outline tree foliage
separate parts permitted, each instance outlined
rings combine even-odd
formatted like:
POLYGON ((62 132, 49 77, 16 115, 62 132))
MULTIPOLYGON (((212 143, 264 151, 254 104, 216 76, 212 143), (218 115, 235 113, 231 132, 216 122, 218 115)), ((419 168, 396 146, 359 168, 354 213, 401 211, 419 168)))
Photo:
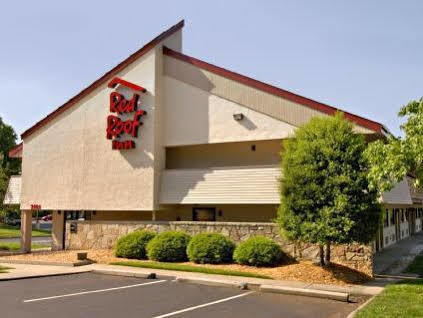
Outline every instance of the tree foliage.
POLYGON ((0 116, 0 163, 5 173, 9 176, 13 174, 16 174, 20 172, 20 160, 17 158, 9 158, 8 154, 9 150, 16 146, 17 135, 12 127, 3 122, 2 118, 0 116))
MULTIPOLYGON (((333 117, 317 117, 296 131, 295 137, 284 142, 284 151, 281 152, 283 177, 281 179, 281 202, 278 213, 278 221, 286 237, 293 240, 318 244, 322 247, 331 243, 347 243, 354 242, 368 243, 373 239, 380 221, 381 208, 377 201, 377 191, 369 189, 367 175, 368 165, 363 155, 366 145, 363 136, 354 133, 352 124, 344 120, 342 112, 333 117)), ((326 260, 330 261, 330 253, 326 260)))
POLYGON ((423 176, 423 97, 419 100, 413 100, 399 110, 399 117, 406 118, 406 122, 400 127, 404 134, 404 138, 397 138, 390 136, 385 140, 378 140, 370 144, 364 155, 370 163, 369 176, 370 188, 377 189, 381 192, 391 190, 395 184, 403 179, 408 173, 412 172, 415 176, 415 185, 422 188, 423 176))
POLYGON ((8 182, 11 175, 20 173, 21 165, 20 159, 16 158, 9 158, 8 154, 9 150, 16 146, 17 135, 12 127, 3 122, 2 118, 0 116, 0 222, 8 214, 17 212, 17 207, 5 206, 3 205, 3 201, 5 194, 7 190, 8 182))

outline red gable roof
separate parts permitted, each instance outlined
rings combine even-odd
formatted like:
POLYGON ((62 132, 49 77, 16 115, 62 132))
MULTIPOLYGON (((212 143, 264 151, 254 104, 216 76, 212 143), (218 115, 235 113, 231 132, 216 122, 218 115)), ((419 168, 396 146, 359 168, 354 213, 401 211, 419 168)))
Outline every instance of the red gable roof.
POLYGON ((182 20, 159 35, 140 49, 131 55, 127 58, 94 82, 89 86, 76 95, 54 111, 38 122, 33 126, 22 133, 21 136, 22 139, 28 136, 32 133, 39 128, 43 126, 62 113, 74 105, 83 98, 90 93, 110 79, 120 71, 126 67, 137 59, 141 57, 147 53, 159 43, 179 30, 184 26, 184 20, 182 20))
POLYGON ((21 143, 17 145, 11 149, 10 149, 8 154, 9 158, 17 158, 21 157, 16 155, 23 150, 23 142, 21 142, 21 143))
POLYGON ((340 110, 336 108, 313 100, 265 83, 243 75, 225 69, 186 55, 172 50, 166 47, 163 47, 163 53, 168 56, 178 59, 213 73, 238 82, 243 84, 260 90, 283 98, 297 103, 314 109, 333 116, 338 111, 343 111, 345 118, 346 118, 359 125, 374 131, 378 133, 382 134, 387 132, 383 125, 377 122, 340 110))
MULTIPOLYGON (((265 83, 208 63, 172 50, 163 46, 163 53, 211 72, 255 88, 317 110, 327 114, 333 115, 339 109, 310 99, 265 83)), ((184 25, 184 20, 181 21, 162 33, 98 79, 71 99, 21 134, 22 139, 28 136, 39 128, 43 126, 68 109, 94 90, 108 81, 120 71, 139 58, 147 53, 159 43, 182 28, 184 25)), ((347 112, 344 112, 346 118, 362 126, 381 134, 388 132, 382 124, 347 112)), ((19 145, 10 151, 9 155, 15 153, 15 149, 23 146, 19 145)))

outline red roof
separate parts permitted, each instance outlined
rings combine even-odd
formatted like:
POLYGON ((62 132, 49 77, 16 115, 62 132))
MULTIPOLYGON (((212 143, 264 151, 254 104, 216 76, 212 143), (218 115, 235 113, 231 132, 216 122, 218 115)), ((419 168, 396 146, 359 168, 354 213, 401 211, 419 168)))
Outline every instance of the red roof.
POLYGON ((381 134, 387 132, 383 125, 379 123, 359 116, 313 100, 265 83, 214 65, 206 62, 172 50, 166 47, 163 47, 163 53, 168 56, 178 59, 195 66, 213 73, 238 82, 243 84, 297 103, 333 116, 338 111, 342 111, 347 119, 359 125, 381 134))
POLYGON ((21 142, 21 143, 17 145, 11 149, 10 149, 8 154, 9 158, 15 158, 18 153, 22 151, 23 147, 23 142, 21 142))
POLYGON ((43 126, 62 113, 74 105, 83 98, 90 93, 110 79, 119 72, 133 62, 147 53, 159 43, 179 30, 184 26, 184 20, 182 20, 159 35, 140 49, 131 55, 127 58, 94 82, 89 86, 76 95, 54 111, 38 122, 33 126, 22 133, 21 136, 22 139, 28 136, 32 133, 39 128, 43 126))
MULTIPOLYGON (((332 115, 339 109, 310 99, 265 83, 208 63, 172 50, 163 46, 164 54, 178 59, 214 73, 230 79, 269 93, 298 103, 328 114, 332 115)), ((22 139, 28 136, 74 105, 87 95, 109 80, 119 72, 137 59, 146 54, 159 43, 182 28, 184 25, 184 20, 181 21, 162 33, 98 79, 71 99, 21 134, 22 139)), ((347 112, 344 112, 346 118, 362 126, 381 134, 386 131, 382 124, 347 112)), ((19 145, 10 151, 14 153, 15 149, 23 146, 19 145)))

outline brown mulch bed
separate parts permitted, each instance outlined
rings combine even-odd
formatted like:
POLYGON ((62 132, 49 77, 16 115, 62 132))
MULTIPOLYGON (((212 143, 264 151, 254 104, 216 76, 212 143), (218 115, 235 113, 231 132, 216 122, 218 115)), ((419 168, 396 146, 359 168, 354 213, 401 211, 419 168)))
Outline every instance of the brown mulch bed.
MULTIPOLYGON (((364 283, 371 279, 369 276, 355 270, 339 264, 334 264, 328 267, 321 267, 312 263, 311 261, 300 261, 275 267, 267 268, 259 268, 237 264, 203 265, 191 263, 184 263, 197 266, 203 266, 233 270, 249 272, 265 275, 278 280, 292 280, 320 284, 340 285, 344 286, 364 283)), ((115 257, 112 250, 89 250, 79 251, 73 250, 71 251, 60 251, 54 252, 50 251, 27 254, 0 257, 0 259, 9 259, 53 262, 72 263, 76 261, 76 252, 88 252, 88 258, 96 263, 107 264, 114 262, 128 260, 115 257)))

